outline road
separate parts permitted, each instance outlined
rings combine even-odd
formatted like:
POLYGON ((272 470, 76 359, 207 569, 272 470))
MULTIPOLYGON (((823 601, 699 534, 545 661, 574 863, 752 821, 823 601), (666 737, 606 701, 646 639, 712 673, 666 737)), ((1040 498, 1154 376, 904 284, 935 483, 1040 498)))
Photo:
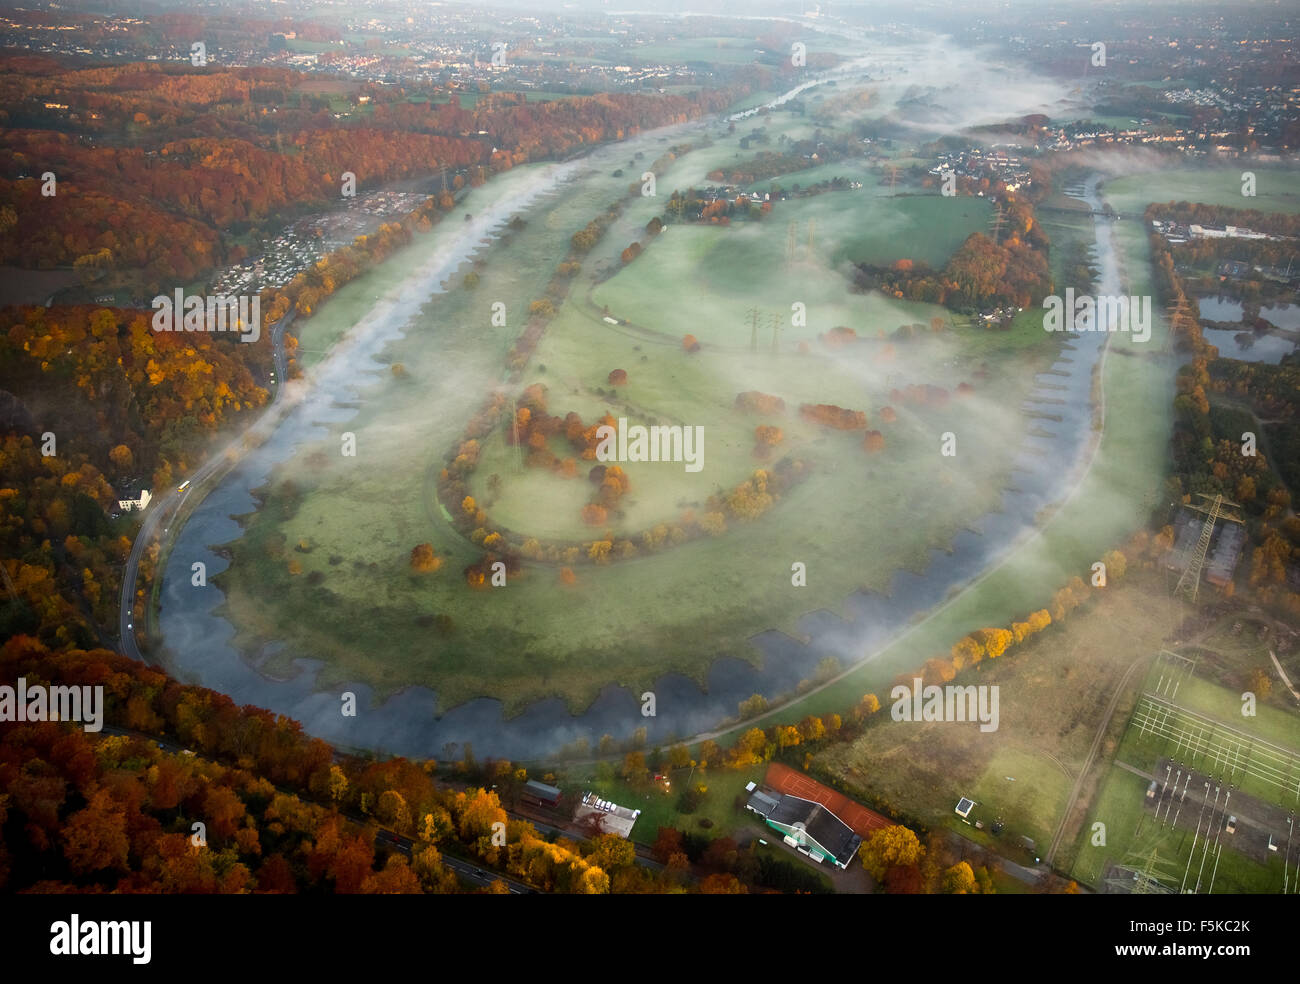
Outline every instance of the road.
POLYGON ((160 526, 165 534, 171 520, 177 517, 188 496, 225 466, 233 467, 247 450, 246 435, 265 423, 269 424, 279 411, 279 405, 286 388, 286 372, 287 358, 284 351, 285 332, 294 320, 296 314, 292 310, 273 326, 270 333, 273 349, 273 360, 276 383, 271 401, 260 417, 245 431, 245 435, 232 441, 225 449, 212 455, 188 477, 190 483, 183 493, 177 488, 155 496, 147 508, 122 575, 119 610, 119 646, 124 655, 137 660, 146 661, 139 649, 135 635, 133 611, 140 559, 148 545, 158 535, 160 526))
MULTIPOLYGON (((511 894, 540 894, 537 890, 525 883, 507 875, 480 868, 473 863, 445 853, 445 845, 441 845, 441 862, 464 880, 475 885, 486 886, 495 881, 499 880, 505 883, 511 894)), ((384 828, 379 828, 375 835, 376 841, 388 844, 410 858, 412 846, 416 843, 413 839, 384 828)), ((365 821, 349 816, 349 818, 360 823, 365 821)))

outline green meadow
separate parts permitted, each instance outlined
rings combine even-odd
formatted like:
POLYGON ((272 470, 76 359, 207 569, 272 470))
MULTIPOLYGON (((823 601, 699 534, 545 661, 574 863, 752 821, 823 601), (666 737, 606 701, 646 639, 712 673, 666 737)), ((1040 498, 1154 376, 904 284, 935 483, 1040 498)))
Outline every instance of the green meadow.
MULTIPOLYGON (((728 518, 726 532, 601 567, 578 563, 576 584, 562 584, 555 567, 531 563, 502 590, 471 591, 461 573, 483 554, 449 524, 433 492, 438 470, 477 406, 503 380, 502 355, 579 228, 625 192, 639 169, 668 149, 657 137, 628 143, 628 164, 595 169, 523 214, 526 224, 479 256, 473 290, 454 275, 383 357, 403 371, 371 370, 357 416, 277 468, 243 537, 229 546, 238 576, 223 576, 228 613, 247 652, 273 640, 285 643, 264 668, 273 674, 303 655, 324 661, 323 684, 363 678, 384 694, 414 683, 436 688, 443 709, 479 695, 499 697, 513 713, 539 697, 556 696, 578 711, 609 683, 639 687, 672 670, 700 681, 717 656, 759 659, 748 638, 768 627, 794 633, 799 616, 821 607, 837 612, 856 589, 884 590, 898 568, 922 569, 930 552, 998 503, 1028 421, 1017 409, 1036 372, 1051 361, 1059 343, 1028 322, 996 334, 951 321, 941 309, 850 291, 848 259, 947 258, 932 246, 943 203, 951 210, 950 246, 985 222, 981 203, 845 192, 780 203, 764 223, 718 228, 672 225, 625 268, 617 255, 662 208, 668 189, 696 182, 736 148, 734 135, 682 155, 658 181, 659 196, 627 200, 622 217, 586 259, 519 384, 545 384, 551 413, 704 427, 704 468, 692 474, 680 463, 626 464, 632 486, 608 528, 622 534, 673 523, 787 453, 808 462, 810 475, 752 522, 728 518), (800 403, 829 403, 864 412, 887 444, 878 454, 863 450, 863 432, 831 431, 799 417, 800 403), (945 406, 898 405, 895 423, 880 420, 890 389, 915 383, 954 388, 975 381, 975 393, 945 406), (753 418, 734 409, 736 394, 749 389, 782 397, 785 413, 753 418), (754 456, 754 427, 780 426, 785 439, 767 462, 754 456), (410 550, 428 541, 443 562, 436 574, 411 574, 410 550), (786 222, 817 227, 810 251, 803 236, 792 262, 786 259, 786 222), (964 444, 957 459, 939 456, 940 436, 961 424, 964 444), (817 336, 839 325, 867 340, 833 349, 817 336), (916 337, 891 343, 879 337, 907 323, 926 326, 916 337), (357 434, 357 458, 337 454, 341 430, 357 434), (750 307, 764 312, 756 351, 751 351, 750 307), (808 588, 791 587, 794 562, 809 564, 808 588), (491 327, 490 307, 505 304, 510 328, 491 327), (615 388, 607 380, 613 368, 627 371, 627 385, 615 388), (983 364, 997 384, 977 382, 971 373, 983 364), (695 354, 681 348, 687 332, 703 344, 695 354), (769 315, 782 323, 774 352, 769 315), (946 318, 941 333, 928 330, 933 316, 946 318), (604 322, 604 306, 628 325, 604 322), (806 325, 797 320, 794 304, 806 305, 806 325)), ((578 544, 604 533, 580 521, 592 486, 521 465, 499 430, 486 438, 471 490, 487 505, 491 527, 578 544)), ((370 299, 395 286, 453 231, 458 211, 403 253, 346 287, 301 329, 304 357, 317 356, 346 333, 370 299)), ((507 174, 470 195, 465 211, 484 209, 507 174)))

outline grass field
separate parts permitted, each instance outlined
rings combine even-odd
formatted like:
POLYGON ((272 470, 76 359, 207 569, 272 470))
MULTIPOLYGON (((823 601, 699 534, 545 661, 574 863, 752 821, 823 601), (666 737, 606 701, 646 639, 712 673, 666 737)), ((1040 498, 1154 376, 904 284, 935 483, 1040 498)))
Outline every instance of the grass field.
MULTIPOLYGON (((1093 561, 1129 537, 1163 499, 1175 364, 1152 352, 1162 346, 1165 328, 1158 315, 1151 342, 1144 347, 1121 335, 1114 335, 1102 375, 1106 397, 1106 423, 1089 473, 1071 499, 1043 521, 1038 531, 1010 554, 1001 566, 989 571, 852 672, 828 686, 773 713, 773 719, 789 720, 851 708, 863 693, 879 691, 900 671, 913 669, 932 654, 944 651, 967 631, 986 625, 1005 625, 1044 604, 1072 575, 1086 576, 1093 561)), ((1130 224, 1117 234, 1121 250, 1129 257, 1125 272, 1130 291, 1135 294, 1150 293, 1148 246, 1139 227, 1130 224)), ((1042 333, 1040 315, 1015 322, 1020 331, 1042 333)))
POLYGON ((342 49, 342 44, 338 42, 311 41, 304 39, 290 39, 285 42, 286 47, 290 52, 314 54, 330 51, 337 51, 342 49))
MULTIPOLYGON (((1149 593, 1159 578, 1141 575, 1099 593, 1088 608, 992 662, 986 661, 954 680, 955 685, 999 686, 999 729, 983 733, 975 723, 893 721, 887 686, 876 690, 883 708, 863 736, 851 744, 833 746, 815 759, 818 766, 841 778, 868 803, 892 804, 927 826, 945 826, 1018 860, 1032 862, 1017 845, 1022 835, 1034 840, 1041 851, 1047 848, 1113 693, 1133 660, 1160 647, 1177 607, 1153 600, 1149 593), (968 819, 985 824, 980 832, 953 813, 957 800, 965 795, 978 803, 968 819), (990 827, 999 818, 1006 826, 1000 837, 992 835, 990 827)), ((917 666, 934 653, 916 650, 913 658, 917 666)))
MULTIPOLYGON (((1287 710, 1261 703, 1256 706, 1254 716, 1247 717, 1242 714, 1243 703, 1241 691, 1229 690, 1196 676, 1184 681, 1177 692, 1176 703, 1192 711, 1223 722, 1230 727, 1243 728, 1267 741, 1284 744, 1296 744, 1300 739, 1300 716, 1292 710, 1287 710)), ((1148 689, 1154 692, 1155 680, 1148 680, 1148 689)))
POLYGON ((901 324, 923 322, 948 313, 936 306, 892 301, 879 295, 853 294, 841 263, 848 258, 883 262, 906 255, 941 262, 969 233, 959 219, 943 245, 923 246, 922 226, 938 224, 940 214, 976 210, 944 199, 876 199, 853 192, 834 192, 813 198, 782 202, 765 221, 728 227, 672 225, 646 248, 640 258, 592 292, 597 306, 607 306, 615 317, 627 318, 676 342, 689 331, 703 342, 740 349, 748 348, 751 331, 743 312, 753 306, 783 316, 782 342, 791 347, 843 324, 868 337, 893 331, 901 324), (807 306, 807 327, 791 325, 791 305, 797 301, 807 306), (786 264, 789 222, 796 223, 796 263, 786 264), (808 252, 809 223, 815 240, 811 259, 808 252))
POLYGON ((704 62, 729 65, 747 64, 764 57, 755 39, 732 37, 682 39, 670 42, 657 42, 621 49, 621 57, 637 62, 678 64, 688 62, 704 62))
MULTIPOLYGON (((651 333, 613 332, 584 298, 590 270, 611 259, 663 204, 636 198, 591 257, 536 353, 526 381, 548 384, 552 411, 705 425, 705 470, 696 476, 678 466, 628 466, 633 483, 622 525, 630 530, 674 519, 682 508, 698 508, 715 489, 732 487, 762 463, 752 458, 754 424, 777 423, 817 472, 753 525, 732 523, 729 534, 598 570, 580 567, 577 585, 558 585, 553 568, 530 567, 510 585, 510 604, 465 589, 459 573, 481 554, 445 524, 431 491, 435 471, 486 387, 498 383, 504 346, 518 328, 485 330, 491 301, 517 313, 538 296, 573 231, 627 188, 608 165, 527 216, 528 224, 475 263, 482 281, 472 292, 454 283, 386 355, 408 371, 403 381, 378 370, 358 416, 347 424, 364 450, 357 460, 338 457, 336 435, 299 453, 275 474, 266 504, 232 548, 240 578, 228 578, 228 609, 246 650, 272 639, 289 643, 266 667, 273 673, 301 654, 325 661, 324 680, 366 679, 384 694, 413 682, 434 686, 444 708, 481 694, 502 697, 511 712, 542 696, 558 696, 579 709, 609 681, 637 687, 672 669, 699 680, 717 655, 758 659, 747 639, 769 625, 793 633, 798 617, 819 607, 835 611, 858 588, 884 589, 895 569, 923 567, 929 546, 943 546, 970 519, 991 509, 1004 485, 1026 420, 1011 410, 1056 346, 1029 322, 1011 332, 990 333, 966 327, 897 344, 890 362, 881 342, 833 353, 818 346, 814 334, 844 323, 866 335, 929 319, 938 309, 849 293, 832 253, 854 228, 884 251, 900 209, 904 225, 940 200, 861 196, 849 210, 832 195, 789 203, 792 213, 827 230, 812 254, 785 270, 780 259, 785 230, 777 226, 722 229, 672 227, 631 266, 597 288, 595 297, 651 333), (922 381, 953 389, 982 359, 1002 367, 998 386, 948 410, 900 407, 883 453, 868 459, 857 436, 814 428, 794 412, 800 402, 834 402, 876 416, 890 386, 922 381), (778 357, 766 337, 758 353, 749 353, 744 309, 757 300, 787 314, 778 357), (777 392, 791 409, 773 422, 744 417, 731 408, 738 391, 777 392), (938 435, 951 427, 958 413, 971 443, 936 477, 938 435), (411 547, 429 541, 445 562, 437 575, 415 579, 406 566, 411 547), (813 564, 808 589, 792 590, 789 570, 796 559, 813 564), (807 297, 808 328, 789 325, 790 304, 807 297), (687 356, 679 339, 690 330, 706 344, 703 352, 687 356), (615 393, 605 380, 612 368, 626 368, 630 382, 615 393), (450 631, 427 627, 436 615, 452 616, 450 631), (808 354, 793 351, 799 340, 812 340, 808 354), (900 537, 902 512, 913 517, 900 537)), ((535 472, 520 475, 499 437, 487 440, 477 482, 496 472, 504 479, 489 512, 498 523, 523 533, 591 538, 578 519, 586 485, 535 472)), ((415 246, 339 292, 301 331, 305 363, 344 334, 370 299, 400 282, 447 230, 446 222, 430 233, 432 246, 415 246)), ((735 153, 734 142, 685 154, 659 185, 676 186, 671 176, 707 173, 710 155, 735 153)), ((626 148, 631 164, 667 149, 650 139, 626 148)), ((476 191, 463 205, 468 212, 481 206, 513 172, 476 191)))
MULTIPOLYGON (((467 594, 456 573, 478 555, 437 521, 420 482, 444 441, 428 441, 423 456, 412 458, 403 415, 427 415, 417 399, 401 395, 373 425, 358 424, 372 467, 348 474, 345 460, 326 457, 315 471, 305 462, 284 472, 309 493, 296 513, 278 511, 273 497, 235 551, 258 566, 232 595, 263 614, 241 609, 236 620, 274 635, 293 624, 294 647, 339 659, 340 673, 357 672, 393 687, 405 680, 437 680, 445 700, 492 691, 513 701, 556 691, 579 703, 602 684, 588 669, 597 660, 611 677, 630 685, 669 667, 694 676, 708 664, 698 659, 698 640, 707 639, 715 651, 747 656, 755 609, 784 627, 813 606, 838 608, 847 595, 864 584, 881 591, 894 567, 920 565, 927 540, 952 536, 963 516, 987 508, 999 484, 988 469, 1006 466, 1006 450, 988 440, 988 454, 968 454, 946 484, 930 480, 924 464, 932 450, 922 434, 943 429, 935 412, 903 413, 891 432, 896 448, 868 461, 850 435, 814 435, 794 417, 781 420, 795 439, 803 431, 811 456, 837 469, 796 488, 771 516, 729 537, 703 541, 586 575, 572 589, 554 584, 554 574, 542 568, 513 585, 509 612, 487 595, 467 594), (433 580, 413 581, 403 568, 411 543, 432 540, 445 568, 433 580), (308 579, 318 570, 326 582, 315 588, 286 573, 273 548, 280 540, 313 543, 312 552, 296 557, 308 579), (438 640, 415 622, 419 615, 450 611, 460 627, 454 640, 438 640), (809 543, 819 546, 807 595, 790 590, 790 562, 809 556, 809 543), (902 507, 931 518, 931 526, 916 525, 910 539, 896 536, 893 511, 902 507), (853 505, 868 474, 879 490, 873 510, 855 511, 853 505), (382 500, 393 504, 383 511, 358 510, 358 504, 382 500), (378 632, 387 640, 381 656, 368 642, 378 632), (601 611, 600 621, 573 618, 581 610, 601 611), (481 667, 489 657, 497 670, 485 679, 481 667), (956 493, 966 514, 946 506, 956 493), (348 598, 366 599, 365 608, 351 608, 348 598), (624 640, 610 651, 609 638, 624 640)), ((720 431, 742 433, 753 425, 726 408, 739 388, 689 390, 725 370, 720 356, 691 361, 676 347, 654 357, 674 371, 659 384, 634 362, 629 390, 678 389, 676 414, 707 422, 706 470, 696 477, 676 467, 630 466, 636 508, 652 509, 683 495, 692 503, 750 470, 749 446, 712 437, 720 431)), ((581 503, 581 489, 551 488, 545 475, 506 489, 492 509, 505 525, 574 523, 581 503)), ((594 386, 622 356, 595 347, 598 329, 574 317, 572 324, 556 324, 538 358, 550 365, 565 365, 564 348, 575 349, 572 373, 586 354, 586 382, 594 386), (617 360, 592 364, 592 351, 617 360)), ((779 391, 792 401, 838 396, 816 382, 833 380, 834 363, 809 357, 806 368, 794 363, 779 391)), ((586 407, 566 396, 569 380, 548 369, 554 412, 586 407)), ((417 384, 425 374, 414 353, 404 360, 417 384)), ((489 442, 482 471, 489 468, 497 447, 489 442)))
MULTIPOLYGON (((757 33, 753 36, 689 37, 631 45, 620 44, 608 37, 567 38, 557 44, 558 57, 541 59, 575 63, 662 64, 680 65, 689 63, 731 66, 747 65, 756 61, 772 62, 773 58, 789 58, 789 50, 767 51, 760 46, 757 33)), ((850 45, 842 39, 813 34, 799 39, 805 45, 808 54, 827 53, 855 53, 850 45)))
POLYGON ((1143 684, 1144 695, 1137 705, 1117 757, 1141 769, 1151 770, 1162 757, 1171 756, 1191 768, 1216 776, 1222 775, 1248 794, 1291 810, 1300 805, 1300 716, 1291 710, 1245 703, 1241 691, 1230 691, 1195 675, 1192 661, 1168 658, 1155 662, 1143 684))
MULTIPOLYGON (((360 277, 343 286, 310 318, 296 323, 295 332, 299 338, 298 361, 308 371, 327 354, 331 347, 347 334, 373 304, 377 297, 385 295, 407 281, 449 235, 453 234, 463 212, 475 212, 516 191, 527 183, 544 165, 523 165, 495 178, 491 183, 469 191, 459 202, 459 206, 426 236, 421 236, 360 277)), ((530 270, 537 276, 542 265, 520 254, 511 258, 511 263, 519 266, 522 280, 530 270)))
POLYGON ((1289 213, 1300 212, 1300 175, 1294 171, 1265 165, 1239 164, 1234 166, 1210 166, 1199 168, 1171 168, 1134 174, 1107 180, 1103 189, 1106 197, 1121 215, 1139 217, 1150 202, 1189 201, 1234 208, 1289 213), (1242 196, 1242 173, 1247 169, 1256 174, 1256 196, 1242 196))
POLYGON ((587 786, 604 798, 642 812, 633 829, 631 839, 639 843, 654 844, 659 827, 671 827, 712 837, 732 836, 754 816, 735 808, 735 799, 743 793, 748 782, 762 782, 763 767, 744 770, 701 769, 676 769, 668 773, 672 784, 667 792, 660 787, 649 790, 633 787, 613 774, 613 768, 606 766, 589 779, 587 786), (706 785, 707 792, 692 813, 684 813, 679 810, 683 790, 700 784, 706 785), (706 828, 699 823, 705 819, 712 825, 706 828))
MULTIPOLYGON (((1211 874, 1199 868, 1204 845, 1191 831, 1160 826, 1144 808, 1148 779, 1121 768, 1110 768, 1098 798, 1080 832, 1076 858, 1071 874, 1079 882, 1102 890, 1107 865, 1112 862, 1143 870, 1150 863, 1155 878, 1176 892, 1186 877, 1193 886, 1199 874, 1211 874), (1105 845, 1096 845, 1093 823, 1105 823, 1105 845)), ((1208 858, 1212 866, 1217 859, 1217 870, 1213 871, 1213 894, 1280 893, 1284 880, 1282 852, 1272 855, 1264 866, 1225 847, 1219 855, 1208 858)))

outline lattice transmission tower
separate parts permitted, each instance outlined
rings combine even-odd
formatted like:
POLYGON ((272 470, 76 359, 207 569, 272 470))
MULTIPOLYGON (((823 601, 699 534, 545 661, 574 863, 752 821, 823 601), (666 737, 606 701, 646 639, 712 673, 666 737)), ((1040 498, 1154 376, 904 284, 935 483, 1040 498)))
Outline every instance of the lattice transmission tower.
MULTIPOLYGON (((1241 524, 1242 520, 1223 511, 1224 507, 1239 508, 1238 504, 1225 499, 1221 494, 1217 494, 1208 507, 1193 505, 1189 508, 1208 514, 1204 522, 1197 542, 1190 552, 1190 558, 1174 590, 1174 597, 1184 596, 1195 605, 1197 600, 1202 572, 1216 521, 1220 519, 1241 524)), ((1199 494, 1201 498, 1209 500, 1209 495, 1199 494)))

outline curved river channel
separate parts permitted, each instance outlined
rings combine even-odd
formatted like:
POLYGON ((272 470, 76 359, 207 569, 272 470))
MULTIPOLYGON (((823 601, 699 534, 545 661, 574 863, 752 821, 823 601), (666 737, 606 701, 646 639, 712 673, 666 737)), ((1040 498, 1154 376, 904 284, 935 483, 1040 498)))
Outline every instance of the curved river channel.
MULTIPOLYGON (((375 705, 373 688, 359 682, 326 692, 316 690, 319 662, 302 659, 292 679, 270 679, 232 645, 235 628, 217 612, 225 598, 214 585, 198 592, 191 587, 191 563, 203 560, 210 577, 228 568, 228 561, 213 550, 243 535, 234 517, 251 513, 259 506, 251 492, 267 483, 273 467, 357 412, 346 405, 381 367, 375 359, 446 279, 510 219, 589 171, 626 157, 630 146, 702 124, 686 124, 595 151, 583 159, 540 168, 478 212, 450 242, 442 241, 401 288, 382 298, 311 373, 310 383, 267 441, 251 452, 197 505, 176 538, 161 575, 159 625, 168 670, 179 677, 301 721, 306 731, 342 747, 371 749, 418 758, 452 757, 469 742, 475 754, 533 762, 584 736, 594 745, 604 733, 623 740, 645 725, 650 746, 707 732, 734 715, 739 702, 758 692, 770 698, 789 693, 829 654, 848 667, 849 652, 871 659, 919 615, 1002 560, 1031 529, 1041 508, 1062 501, 1083 477, 1091 450, 1093 370, 1103 353, 1105 334, 1091 331, 1071 339, 1050 371, 1039 375, 1023 409, 1044 409, 1060 419, 1037 418, 1017 455, 1013 486, 1003 492, 1000 506, 954 538, 948 550, 933 550, 924 573, 897 572, 887 596, 859 593, 846 600, 843 617, 824 610, 805 614, 797 626, 806 643, 776 630, 761 631, 751 640, 763 655, 761 668, 732 658, 715 660, 707 675, 706 689, 676 673, 655 681, 657 716, 642 718, 637 693, 610 684, 584 713, 572 715, 557 698, 539 701, 507 721, 497 699, 474 699, 435 718, 436 692, 412 686, 375 705), (346 719, 340 713, 340 691, 356 693, 358 715, 346 719)), ((1101 270, 1095 293, 1119 295, 1120 272, 1108 222, 1098 219, 1094 263, 1101 270)), ((1099 209, 1096 177, 1077 196, 1099 209)))

